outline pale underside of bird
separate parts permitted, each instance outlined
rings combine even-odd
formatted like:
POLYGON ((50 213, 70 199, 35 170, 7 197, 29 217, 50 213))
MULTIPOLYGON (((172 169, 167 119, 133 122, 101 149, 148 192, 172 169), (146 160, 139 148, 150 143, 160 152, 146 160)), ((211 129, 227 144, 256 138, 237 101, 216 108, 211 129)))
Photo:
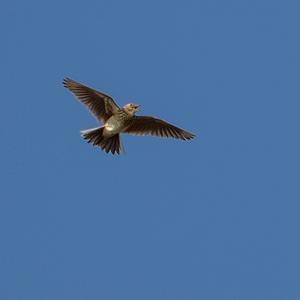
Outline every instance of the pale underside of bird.
POLYGON ((123 149, 120 137, 120 133, 126 133, 134 135, 150 135, 162 137, 170 137, 183 140, 190 140, 194 138, 194 134, 188 132, 160 119, 149 116, 136 116, 135 113, 139 110, 139 105, 131 103, 127 104, 122 108, 119 107, 111 97, 105 94, 86 86, 68 78, 64 78, 63 83, 64 87, 68 88, 91 112, 95 116, 97 120, 103 123, 103 126, 81 131, 82 137, 94 145, 99 147, 107 153, 120 154, 123 149))

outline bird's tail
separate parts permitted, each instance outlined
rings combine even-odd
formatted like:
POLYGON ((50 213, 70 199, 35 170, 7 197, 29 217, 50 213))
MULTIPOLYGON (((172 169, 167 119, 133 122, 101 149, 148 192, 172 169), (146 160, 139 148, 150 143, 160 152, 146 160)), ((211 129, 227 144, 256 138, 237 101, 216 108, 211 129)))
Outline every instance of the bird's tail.
POLYGON ((104 127, 97 127, 99 128, 94 128, 81 131, 81 134, 84 139, 88 141, 88 143, 92 143, 93 145, 98 146, 107 153, 110 152, 113 154, 118 153, 116 154, 120 154, 122 151, 122 146, 119 133, 111 137, 104 137, 103 134, 104 127))

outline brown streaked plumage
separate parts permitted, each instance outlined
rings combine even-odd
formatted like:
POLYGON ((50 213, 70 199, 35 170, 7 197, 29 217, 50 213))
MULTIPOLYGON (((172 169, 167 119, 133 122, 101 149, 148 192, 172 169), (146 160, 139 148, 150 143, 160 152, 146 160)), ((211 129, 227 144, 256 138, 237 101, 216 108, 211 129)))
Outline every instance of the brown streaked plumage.
POLYGON ((162 137, 172 137, 177 139, 188 140, 194 138, 194 135, 167 122, 160 119, 148 116, 135 116, 135 113, 138 111, 139 105, 131 103, 127 104, 122 108, 119 107, 110 96, 90 88, 75 81, 68 78, 64 78, 63 85, 71 91, 83 104, 85 104, 98 120, 105 124, 104 126, 82 131, 82 135, 88 142, 100 147, 105 151, 114 154, 120 154, 122 150, 122 146, 120 138, 120 133, 126 133, 136 135, 150 135, 162 137))

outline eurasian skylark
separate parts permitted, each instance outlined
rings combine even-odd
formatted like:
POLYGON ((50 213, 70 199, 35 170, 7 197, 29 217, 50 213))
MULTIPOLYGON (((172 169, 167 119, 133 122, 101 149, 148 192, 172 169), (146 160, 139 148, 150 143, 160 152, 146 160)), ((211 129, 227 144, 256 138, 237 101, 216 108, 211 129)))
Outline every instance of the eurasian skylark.
POLYGON ((105 124, 100 127, 85 130, 81 131, 82 137, 94 145, 100 147, 107 152, 111 152, 113 154, 120 154, 122 150, 122 146, 120 138, 120 133, 127 133, 135 135, 151 135, 163 137, 172 137, 177 139, 188 140, 192 139, 194 135, 160 119, 148 116, 136 116, 135 113, 139 110, 139 105, 131 103, 127 104, 122 108, 117 105, 111 97, 68 78, 64 78, 63 85, 71 91, 82 103, 86 105, 99 121, 105 124))

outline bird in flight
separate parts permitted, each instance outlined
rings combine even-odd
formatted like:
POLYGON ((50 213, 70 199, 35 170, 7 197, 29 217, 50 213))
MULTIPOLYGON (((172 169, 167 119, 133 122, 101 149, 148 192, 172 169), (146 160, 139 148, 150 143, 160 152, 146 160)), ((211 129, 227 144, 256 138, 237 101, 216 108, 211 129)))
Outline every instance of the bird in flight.
POLYGON ((191 140, 195 135, 160 119, 149 116, 136 116, 135 114, 139 109, 139 105, 131 103, 126 104, 123 108, 120 108, 111 97, 105 94, 79 83, 66 77, 63 81, 64 87, 68 88, 94 115, 98 121, 101 121, 104 125, 100 127, 84 130, 81 131, 82 137, 90 143, 96 146, 98 146, 107 153, 118 154, 122 153, 122 144, 120 138, 120 133, 126 133, 136 135, 150 135, 162 137, 170 137, 183 140, 191 140))

